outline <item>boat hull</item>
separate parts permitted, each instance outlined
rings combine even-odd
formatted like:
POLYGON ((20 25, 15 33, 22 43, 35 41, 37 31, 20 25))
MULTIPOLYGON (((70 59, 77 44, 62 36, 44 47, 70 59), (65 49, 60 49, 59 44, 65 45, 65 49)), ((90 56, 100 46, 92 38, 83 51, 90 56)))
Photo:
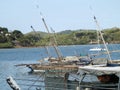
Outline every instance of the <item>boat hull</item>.
POLYGON ((98 80, 103 83, 118 83, 119 79, 119 77, 114 74, 110 74, 112 75, 103 75, 97 76, 98 80))

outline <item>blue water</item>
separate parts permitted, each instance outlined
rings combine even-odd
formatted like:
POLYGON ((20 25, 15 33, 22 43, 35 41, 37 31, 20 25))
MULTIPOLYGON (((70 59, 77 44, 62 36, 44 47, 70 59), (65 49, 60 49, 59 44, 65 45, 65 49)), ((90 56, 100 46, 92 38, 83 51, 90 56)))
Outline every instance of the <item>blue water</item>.
MULTIPOLYGON (((34 75, 28 74, 29 69, 25 67, 18 67, 14 66, 17 64, 32 63, 38 63, 38 60, 42 60, 41 59, 46 57, 48 56, 45 48, 20 48, 16 49, 0 49, 0 90, 11 90, 11 89, 6 82, 6 78, 9 76, 11 76, 15 78, 28 78, 33 79, 31 78, 38 79, 39 77, 38 75, 34 75)), ((97 45, 75 45, 71 46, 60 46, 59 48, 62 53, 63 56, 78 55, 86 55, 91 52, 88 52, 89 49, 94 47, 97 45)), ((120 50, 120 44, 110 44, 109 46, 108 44, 108 49, 111 50, 120 50)), ((111 54, 112 59, 119 59, 120 57, 120 53, 119 52, 111 54)), ((28 90, 27 88, 30 88, 29 90, 36 90, 35 88, 37 87, 32 87, 31 89, 30 86, 28 86, 20 85, 21 89, 24 90, 28 90)), ((57 57, 57 56, 53 48, 51 46, 49 50, 51 55, 52 56, 57 57)), ((44 85, 44 83, 36 83, 39 85, 44 85)), ((23 83, 22 81, 16 81, 20 84, 23 83)), ((30 82, 25 82, 23 82, 29 84, 28 83, 30 82)))

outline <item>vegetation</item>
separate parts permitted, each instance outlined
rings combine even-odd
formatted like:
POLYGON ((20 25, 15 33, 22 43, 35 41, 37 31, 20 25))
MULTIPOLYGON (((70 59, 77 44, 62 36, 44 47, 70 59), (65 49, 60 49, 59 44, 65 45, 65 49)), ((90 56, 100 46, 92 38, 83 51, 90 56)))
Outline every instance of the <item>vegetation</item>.
MULTIPOLYGON (((0 48, 6 48, 23 47, 35 47, 39 46, 52 45, 53 43, 57 43, 59 45, 71 45, 76 44, 74 45, 85 44, 92 44, 97 42, 97 34, 96 30, 80 30, 82 29, 76 30, 66 30, 61 32, 55 33, 50 33, 50 35, 47 34, 49 33, 41 32, 32 32, 25 34, 24 34, 19 30, 14 30, 11 32, 10 33, 8 29, 4 27, 0 27, 0 48)), ((115 28, 106 29, 102 30, 103 35, 106 42, 111 43, 120 43, 120 28, 114 27, 115 28)))

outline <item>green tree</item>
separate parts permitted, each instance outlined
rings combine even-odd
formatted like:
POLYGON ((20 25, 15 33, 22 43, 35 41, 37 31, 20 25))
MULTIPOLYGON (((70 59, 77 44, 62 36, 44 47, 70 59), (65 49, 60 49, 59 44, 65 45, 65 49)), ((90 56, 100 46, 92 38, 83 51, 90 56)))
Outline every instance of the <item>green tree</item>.
POLYGON ((7 40, 6 34, 8 33, 8 29, 6 28, 4 28, 0 27, 0 43, 4 43, 8 41, 7 40))
POLYGON ((23 33, 22 32, 18 30, 14 30, 12 33, 12 35, 14 38, 14 40, 16 40, 22 37, 23 37, 23 33))

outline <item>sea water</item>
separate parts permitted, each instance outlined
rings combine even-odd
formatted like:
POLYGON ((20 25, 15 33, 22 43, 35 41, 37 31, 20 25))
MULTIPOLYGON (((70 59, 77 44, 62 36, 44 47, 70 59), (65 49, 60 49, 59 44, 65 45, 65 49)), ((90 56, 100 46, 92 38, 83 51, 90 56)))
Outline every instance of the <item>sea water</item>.
MULTIPOLYGON (((6 80, 7 77, 12 76, 20 87, 21 89, 22 90, 36 90, 36 88, 40 87, 45 86, 44 77, 40 77, 40 75, 36 74, 29 74, 29 69, 23 66, 16 67, 15 65, 20 64, 26 64, 37 63, 39 62, 37 61, 49 56, 48 55, 46 49, 41 47, 37 48, 26 48, 8 49, 0 49, 0 90, 12 90, 7 83, 6 80), (36 80, 42 80, 39 82, 35 81, 36 80), (26 79, 26 81, 21 80, 23 79, 26 79), (32 80, 35 82, 33 82, 29 81, 32 80), (31 86, 32 85, 34 86, 31 86)), ((69 46, 59 46, 59 49, 62 55, 62 56, 66 57, 64 56, 79 55, 86 55, 90 54, 89 49, 93 47, 95 47, 98 45, 73 45, 69 46)), ((118 44, 111 44, 107 46, 110 51, 115 50, 120 50, 120 45, 118 44)), ((48 51, 49 51, 51 56, 56 57, 57 57, 57 55, 53 47, 48 47, 48 51)), ((120 57, 120 53, 119 52, 111 54, 112 59, 119 59, 120 57)), ((45 90, 45 88, 42 88, 42 90, 45 90)), ((72 87, 71 85, 70 87, 72 87)))

